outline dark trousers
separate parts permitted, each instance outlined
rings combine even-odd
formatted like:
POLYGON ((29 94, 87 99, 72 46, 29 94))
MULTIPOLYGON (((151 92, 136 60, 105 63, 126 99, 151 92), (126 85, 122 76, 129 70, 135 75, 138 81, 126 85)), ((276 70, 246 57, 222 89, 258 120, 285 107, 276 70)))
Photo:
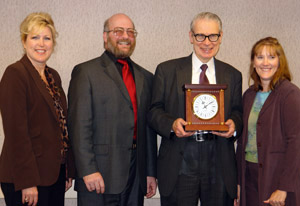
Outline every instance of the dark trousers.
POLYGON ((201 206, 233 206, 233 199, 231 199, 227 192, 219 170, 217 169, 216 160, 216 147, 214 139, 201 142, 197 142, 194 138, 189 138, 184 151, 182 167, 174 190, 169 197, 161 196, 161 206, 197 206, 200 198, 201 206))
MULTIPOLYGON (((258 179, 258 165, 257 163, 253 163, 246 161, 246 165, 245 182, 246 203, 246 206, 257 206, 263 204, 259 202, 258 179)), ((287 197, 285 201, 285 206, 295 206, 296 204, 296 200, 295 193, 287 192, 287 197)), ((266 198, 264 199, 266 200, 270 197, 266 198)))
POLYGON ((253 163, 246 161, 246 165, 245 182, 246 203, 247 206, 256 206, 260 205, 259 202, 258 183, 258 165, 257 163, 253 163))
MULTIPOLYGON (((131 162, 129 176, 127 184, 124 190, 119 194, 98 194, 94 191, 95 192, 86 192, 78 191, 78 206, 143 206, 144 200, 144 196, 140 187, 138 173, 136 168, 137 166, 137 151, 134 149, 132 152, 131 158, 131 162)), ((105 184, 105 179, 104 182, 105 184)))
MULTIPOLYGON (((61 167, 59 176, 57 182, 50 186, 39 186, 37 187, 38 191, 38 206, 64 206, 65 185, 66 177, 65 165, 62 165, 61 167)), ((22 204, 22 191, 15 191, 14 184, 10 183, 1 183, 1 188, 4 195, 6 205, 9 206, 19 206, 28 205, 26 204, 22 204)))

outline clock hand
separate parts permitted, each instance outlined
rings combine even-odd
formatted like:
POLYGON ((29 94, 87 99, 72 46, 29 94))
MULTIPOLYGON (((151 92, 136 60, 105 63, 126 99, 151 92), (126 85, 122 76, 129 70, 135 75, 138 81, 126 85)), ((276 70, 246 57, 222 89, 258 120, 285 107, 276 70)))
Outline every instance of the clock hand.
POLYGON ((204 105, 205 110, 206 109, 208 105, 209 105, 215 101, 212 101, 206 105, 204 105))

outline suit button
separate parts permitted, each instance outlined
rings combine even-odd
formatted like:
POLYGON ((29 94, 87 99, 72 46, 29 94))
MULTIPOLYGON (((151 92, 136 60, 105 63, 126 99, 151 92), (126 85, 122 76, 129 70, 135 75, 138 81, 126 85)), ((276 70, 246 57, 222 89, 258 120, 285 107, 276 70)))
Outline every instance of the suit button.
POLYGON ((259 168, 262 168, 263 167, 261 162, 260 164, 259 162, 259 168))
POLYGON ((257 144, 258 147, 261 147, 261 143, 259 141, 257 144))

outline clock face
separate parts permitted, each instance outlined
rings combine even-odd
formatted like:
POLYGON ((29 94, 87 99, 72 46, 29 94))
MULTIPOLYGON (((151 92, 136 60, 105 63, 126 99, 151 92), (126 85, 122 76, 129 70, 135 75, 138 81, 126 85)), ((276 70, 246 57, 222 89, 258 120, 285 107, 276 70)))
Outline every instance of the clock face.
POLYGON ((215 96, 210 94, 199 94, 194 98, 192 106, 193 108, 194 115, 201 119, 208 120, 212 118, 217 114, 218 110, 218 104, 217 100, 215 96))

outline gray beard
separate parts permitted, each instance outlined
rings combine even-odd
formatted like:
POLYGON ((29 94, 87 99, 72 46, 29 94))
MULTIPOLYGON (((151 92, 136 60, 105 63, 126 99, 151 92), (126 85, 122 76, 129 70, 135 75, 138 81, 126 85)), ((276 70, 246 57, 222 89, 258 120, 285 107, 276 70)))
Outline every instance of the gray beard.
POLYGON ((107 42, 107 50, 113 54, 114 54, 116 58, 126 58, 131 56, 134 50, 135 46, 136 45, 131 45, 131 47, 129 51, 128 52, 124 52, 120 50, 116 47, 114 47, 111 43, 109 39, 107 42))

